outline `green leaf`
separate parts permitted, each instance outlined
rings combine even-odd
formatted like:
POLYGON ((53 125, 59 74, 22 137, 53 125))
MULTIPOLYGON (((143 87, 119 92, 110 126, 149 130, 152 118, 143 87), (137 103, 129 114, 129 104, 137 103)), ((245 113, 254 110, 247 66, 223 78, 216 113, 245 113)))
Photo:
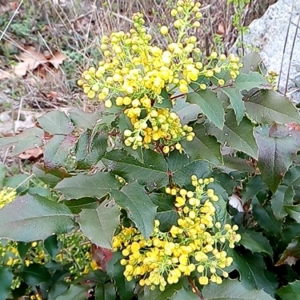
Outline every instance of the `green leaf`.
MULTIPOLYGON (((228 279, 223 281, 221 285, 219 285, 212 283, 208 285, 203 287, 202 293, 205 299, 206 300, 270 300, 274 299, 270 295, 266 293, 261 289, 246 289, 242 284, 242 283, 237 280, 230 280, 228 279)), ((185 297, 180 299, 186 299, 185 297)))
POLYGON ((7 299, 9 294, 12 281, 14 276, 12 272, 11 268, 9 268, 1 266, 0 269, 0 283, 1 281, 0 288, 0 299, 7 299))
POLYGON ((71 149, 75 144, 75 139, 73 136, 65 135, 54 135, 49 142, 45 145, 44 158, 45 166, 50 169, 56 169, 65 165, 68 157, 70 155, 71 149))
POLYGON ((87 197, 92 197, 101 198, 109 193, 113 189, 118 189, 120 185, 118 181, 115 176, 109 173, 101 172, 95 173, 97 174, 89 175, 79 174, 73 177, 64 179, 56 185, 55 189, 61 192, 65 195, 71 198, 76 199, 87 197))
POLYGON ((191 182, 191 175, 195 175, 199 178, 205 178, 211 176, 211 171, 212 173, 210 166, 206 161, 199 160, 197 161, 193 161, 184 167, 173 172, 172 177, 173 175, 172 181, 178 185, 180 186, 189 185, 191 182))
POLYGON ((181 278, 178 283, 170 285, 168 284, 165 289, 164 291, 160 291, 158 288, 153 291, 148 287, 145 287, 144 289, 144 293, 140 298, 139 296, 139 300, 159 300, 174 299, 172 298, 176 293, 177 291, 183 288, 183 286, 187 286, 188 284, 186 278, 181 278))
POLYGON ((235 149, 243 152, 251 156, 257 160, 258 154, 258 149, 253 133, 253 126, 249 120, 245 118, 242 119, 239 125, 237 123, 235 119, 234 114, 232 110, 227 112, 225 124, 223 130, 217 128, 211 124, 208 125, 208 134, 215 136, 220 143, 230 146, 235 149))
POLYGON ((35 127, 28 129, 19 134, 15 136, 2 138, 0 140, 0 149, 3 148, 7 148, 13 146, 15 146, 11 154, 12 156, 18 155, 23 152, 27 150, 35 148, 43 145, 43 140, 44 132, 42 129, 35 127))
POLYGON ((262 58, 260 56, 258 52, 251 52, 247 54, 242 58, 242 62, 243 66, 240 70, 241 73, 248 73, 252 71, 259 71, 259 67, 262 62, 262 58))
POLYGON ((104 155, 106 151, 107 147, 107 135, 105 134, 98 135, 96 136, 91 140, 91 135, 86 131, 79 137, 78 142, 76 146, 76 160, 78 163, 78 168, 88 168, 98 163, 104 155))
POLYGON ((288 215, 292 218, 298 223, 300 223, 300 204, 296 205, 290 205, 284 206, 284 210, 288 213, 288 215))
POLYGON ((0 187, 1 189, 4 185, 4 182, 6 174, 6 168, 4 164, 2 163, 0 163, 0 187))
POLYGON ((231 173, 232 171, 236 171, 244 173, 244 172, 249 173, 254 173, 255 171, 255 169, 248 160, 244 159, 234 156, 227 155, 223 155, 223 166, 218 166, 218 168, 222 170, 226 173, 231 173))
POLYGON ((55 258, 57 254, 61 251, 61 243, 58 241, 57 236, 58 235, 50 235, 44 242, 44 247, 48 254, 53 258, 55 258))
POLYGON ((23 267, 23 269, 21 273, 21 278, 30 286, 36 286, 40 284, 40 283, 47 282, 50 280, 51 276, 48 270, 45 266, 36 263, 32 263, 34 264, 31 264, 27 267, 23 267))
POLYGON ((256 129, 255 134, 256 140, 259 147, 258 162, 258 166, 260 169, 262 178, 269 188, 274 194, 284 175, 288 169, 299 148, 294 138, 289 135, 288 128, 281 125, 274 124, 270 129, 266 126, 262 127, 256 129))
POLYGON ((219 90, 228 96, 231 104, 236 116, 236 120, 238 125, 242 121, 245 111, 245 106, 241 92, 244 90, 248 91, 254 88, 260 87, 264 84, 268 84, 266 78, 260 74, 256 72, 251 72, 248 74, 240 74, 236 79, 232 87, 223 87, 219 90))
POLYGON ((290 168, 285 175, 284 179, 282 183, 283 184, 287 186, 299 186, 300 184, 300 166, 294 166, 290 168))
POLYGON ((17 197, 15 201, 12 202, 0 210, 0 237, 20 241, 28 242, 45 239, 49 236, 55 233, 65 233, 74 228, 73 216, 69 209, 65 205, 54 202, 39 196, 26 195, 21 197, 17 197))
POLYGON ((127 281, 127 280, 123 274, 125 267, 120 264, 120 260, 122 256, 119 251, 119 253, 115 253, 111 259, 108 264, 108 270, 107 270, 110 277, 113 278, 119 295, 122 300, 130 300, 134 298, 134 291, 136 284, 136 280, 127 281))
POLYGON ((136 159, 132 156, 127 154, 124 150, 114 150, 107 153, 104 158, 104 162, 111 171, 123 177, 128 181, 137 180, 140 182, 149 186, 154 186, 158 188, 164 187, 168 184, 169 180, 167 173, 167 164, 163 156, 156 152, 151 150, 147 150, 143 152, 143 157, 141 162, 136 159))
POLYGON ((111 241, 112 243, 112 238, 116 229, 119 224, 119 214, 120 214, 118 206, 114 202, 113 200, 107 200, 102 202, 100 206, 96 209, 83 209, 79 215, 78 222, 83 233, 90 241, 98 246, 105 248, 110 249, 112 248, 111 241))
POLYGON ((276 287, 274 283, 266 275, 268 271, 266 271, 265 263, 261 255, 257 254, 245 253, 239 253, 237 250, 233 251, 234 255, 233 260, 233 264, 234 268, 238 270, 240 274, 240 280, 242 285, 248 290, 254 290, 252 289, 258 290, 263 289, 269 294, 274 294, 276 287))
POLYGON ((285 217, 287 214, 285 207, 293 204, 293 199, 295 194, 294 190, 292 186, 288 186, 280 185, 276 191, 272 196, 271 201, 271 206, 275 215, 277 219, 281 219, 285 217))
POLYGON ((208 135, 204 126, 197 123, 194 128, 195 137, 194 137, 193 141, 189 142, 185 140, 181 143, 186 153, 190 158, 192 160, 205 160, 215 165, 219 165, 223 163, 221 152, 221 145, 217 142, 216 138, 208 135))
POLYGON ((267 187, 263 181, 260 175, 255 175, 255 176, 250 178, 246 186, 245 192, 242 198, 243 204, 258 194, 258 192, 263 191, 267 189, 267 187))
MULTIPOLYGON (((276 264, 275 266, 279 266, 283 264, 293 265, 294 264, 300 259, 300 238, 299 236, 295 238, 288 244, 288 246, 287 247, 282 254, 279 260, 276 264)), ((298 234, 300 233, 299 231, 298 234)))
POLYGON ((254 218, 261 227, 267 232, 276 236, 280 234, 281 230, 281 225, 282 225, 281 221, 280 221, 276 219, 273 211, 269 205, 262 205, 258 200, 256 196, 252 199, 253 213, 254 218))
POLYGON ((202 112, 199 106, 195 104, 191 104, 187 102, 186 101, 184 98, 179 98, 181 99, 176 99, 175 104, 173 108, 173 110, 179 117, 183 125, 187 124, 192 121, 195 121, 200 113, 202 112))
POLYGON ((84 286, 80 285, 71 285, 68 291, 56 298, 56 300, 81 300, 86 299, 87 293, 90 288, 88 285, 84 286))
POLYGON ((52 111, 43 115, 42 117, 38 118, 38 122, 41 127, 47 132, 54 135, 58 134, 59 135, 66 135, 70 134, 73 130, 74 128, 70 120, 66 115, 66 114, 60 111, 52 111))
POLYGON ((143 187, 136 182, 131 182, 123 187, 120 191, 116 190, 112 190, 111 195, 114 199, 117 204, 123 208, 128 212, 128 216, 135 224, 138 229, 146 239, 151 235, 153 231, 155 215, 156 215, 157 206, 153 204, 153 203, 143 187))
POLYGON ((217 96, 217 94, 209 90, 204 90, 206 91, 200 91, 196 93, 189 93, 187 96, 187 101, 193 104, 197 104, 201 109, 204 114, 214 125, 220 129, 222 129, 224 125, 224 118, 225 114, 222 102, 217 96))
POLYGON ((272 257, 273 253, 273 250, 270 244, 268 239, 259 232, 256 232, 252 230, 241 231, 240 233, 242 237, 241 241, 239 243, 245 247, 247 249, 254 253, 265 253, 272 257))
POLYGON ((280 296, 282 300, 292 300, 290 299, 296 300, 300 300, 300 280, 296 280, 296 281, 289 283, 285 286, 279 289, 276 293, 280 296))
POLYGON ((97 121, 100 117, 99 113, 88 113, 78 108, 72 108, 68 113, 70 118, 75 125, 81 128, 86 129, 93 129, 93 128, 97 122, 97 121))
POLYGON ((264 90, 256 93, 248 99, 245 103, 247 114, 252 120, 261 124, 273 124, 274 122, 283 124, 290 123, 300 123, 300 116, 298 111, 290 99, 272 90, 264 90))
POLYGON ((199 298, 196 294, 189 290, 183 288, 181 289, 175 293, 175 295, 171 298, 169 299, 174 300, 199 300, 199 298))

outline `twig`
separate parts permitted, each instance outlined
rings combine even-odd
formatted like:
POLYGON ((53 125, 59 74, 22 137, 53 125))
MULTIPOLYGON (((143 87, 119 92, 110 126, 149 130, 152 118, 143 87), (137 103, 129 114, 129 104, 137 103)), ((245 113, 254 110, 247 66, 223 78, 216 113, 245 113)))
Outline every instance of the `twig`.
POLYGON ((18 12, 22 4, 23 4, 24 0, 21 0, 21 1, 13 14, 7 25, 2 33, 0 37, 0 42, 8 29, 14 18, 18 12))
POLYGON ((295 33, 293 40, 292 47, 289 59, 288 74, 287 72, 286 83, 284 92, 284 96, 286 96, 288 85, 289 76, 291 67, 292 59, 293 54, 296 40, 297 36, 300 23, 300 13, 298 16, 298 20, 296 28, 295 33))
POLYGON ((286 49, 288 37, 290 29, 292 17, 292 9, 291 12, 289 20, 289 24, 287 29, 287 33, 286 34, 284 47, 282 57, 280 70, 279 75, 278 84, 277 88, 279 89, 279 85, 281 80, 282 71, 283 67, 284 57, 286 49))
POLYGON ((204 300, 205 300, 205 299, 198 289, 195 285, 193 281, 189 276, 188 279, 188 280, 190 284, 192 287, 192 288, 196 294, 199 298, 199 299, 204 300))

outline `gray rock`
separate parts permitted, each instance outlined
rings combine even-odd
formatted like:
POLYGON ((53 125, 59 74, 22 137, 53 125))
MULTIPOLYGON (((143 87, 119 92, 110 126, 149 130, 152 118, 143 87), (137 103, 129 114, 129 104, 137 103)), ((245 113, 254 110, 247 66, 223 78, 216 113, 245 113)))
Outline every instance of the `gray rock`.
MULTIPOLYGON (((278 2, 269 7, 265 14, 259 19, 253 21, 249 26, 249 30, 244 37, 245 48, 247 53, 257 48, 268 71, 274 71, 280 75, 278 79, 278 90, 283 93, 287 90, 287 96, 291 97, 295 102, 300 103, 300 16, 300 0, 278 0, 278 2)), ((236 52, 236 45, 233 51, 236 52)))

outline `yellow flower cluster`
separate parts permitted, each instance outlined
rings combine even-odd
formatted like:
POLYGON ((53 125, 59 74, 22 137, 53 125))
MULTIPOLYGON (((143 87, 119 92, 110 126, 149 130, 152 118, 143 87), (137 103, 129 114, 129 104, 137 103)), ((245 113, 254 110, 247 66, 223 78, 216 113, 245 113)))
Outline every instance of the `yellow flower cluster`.
POLYGON ((1 209, 8 204, 14 201, 15 199, 17 194, 15 189, 8 187, 4 187, 0 192, 0 209, 1 209))
POLYGON ((166 188, 166 193, 173 195, 175 198, 175 204, 178 214, 177 224, 172 226, 168 232, 162 232, 159 228, 160 224, 158 220, 155 220, 154 230, 150 237, 146 240, 137 229, 130 227, 129 228, 123 227, 121 231, 113 240, 113 247, 115 251, 120 249, 124 258, 119 262, 125 266, 124 275, 129 282, 133 278, 139 278, 139 284, 142 286, 146 285, 153 289, 158 285, 160 290, 164 290, 167 284, 172 284, 177 283, 182 276, 191 276, 196 277, 201 285, 207 285, 209 281, 221 284, 224 277, 228 277, 228 273, 224 269, 232 264, 233 259, 227 256, 226 247, 233 248, 236 242, 240 240, 241 236, 235 232, 238 230, 237 225, 223 224, 215 221, 215 207, 213 203, 219 200, 213 189, 207 187, 213 180, 212 178, 198 179, 194 174, 192 177, 192 185, 195 187, 194 191, 176 188, 166 188))
MULTIPOLYGON (((65 278, 65 282, 70 282, 94 270, 98 270, 98 266, 91 256, 91 243, 80 231, 65 235, 58 236, 58 240, 62 243, 62 249, 57 255, 54 260, 63 265, 69 265, 69 268, 71 275, 65 278)), ((0 267, 5 266, 10 267, 16 270, 21 270, 23 266, 28 266, 34 263, 44 265, 53 260, 44 248, 43 241, 38 241, 32 242, 25 256, 21 257, 18 250, 18 242, 5 240, 0 240, 0 267)), ((17 288, 21 285, 21 277, 15 275, 11 288, 13 290, 17 288)))
POLYGON ((161 148, 166 146, 165 151, 180 147, 179 141, 184 137, 192 141, 193 135, 186 133, 191 131, 182 127, 179 117, 169 108, 157 109, 157 104, 163 104, 165 100, 172 104, 176 103, 173 95, 185 94, 193 90, 188 86, 193 83, 198 85, 199 89, 206 89, 208 84, 215 84, 222 86, 225 82, 221 75, 222 71, 229 71, 231 78, 235 78, 238 74, 240 66, 239 60, 232 55, 228 58, 224 55, 219 56, 214 51, 207 59, 208 63, 204 67, 200 60, 201 52, 197 45, 197 37, 190 33, 195 33, 195 29, 200 26, 199 19, 201 18, 200 3, 190 0, 179 0, 170 14, 175 18, 172 30, 174 34, 170 35, 168 26, 161 26, 161 34, 164 35, 168 44, 163 48, 152 44, 152 37, 148 34, 142 14, 134 14, 133 19, 134 27, 127 33, 122 31, 113 33, 109 36, 103 36, 101 46, 104 58, 99 63, 97 68, 93 67, 83 72, 82 78, 77 82, 90 99, 98 98, 100 102, 104 101, 107 108, 114 106, 121 107, 130 120, 133 128, 139 131, 127 136, 126 144, 135 148, 141 146, 148 147, 152 142, 161 148), (164 116, 164 122, 152 123, 150 119, 158 115, 164 116), (171 128, 165 131, 164 127, 172 127, 175 120, 176 125, 173 133, 171 128), (170 149, 168 146, 178 144, 170 149))

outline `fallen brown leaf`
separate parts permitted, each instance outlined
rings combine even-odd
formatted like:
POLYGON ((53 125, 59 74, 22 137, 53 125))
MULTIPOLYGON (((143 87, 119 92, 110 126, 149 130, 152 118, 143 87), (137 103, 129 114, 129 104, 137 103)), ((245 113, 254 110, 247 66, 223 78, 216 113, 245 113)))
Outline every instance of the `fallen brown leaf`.
POLYGON ((51 58, 51 59, 48 60, 50 64, 51 63, 57 70, 59 66, 59 65, 63 63, 63 61, 67 58, 66 55, 60 52, 56 52, 51 58))
POLYGON ((39 147, 37 148, 36 148, 25 151, 19 155, 20 160, 21 159, 25 159, 23 160, 28 159, 26 160, 31 159, 35 159, 41 156, 43 153, 42 149, 39 147))

